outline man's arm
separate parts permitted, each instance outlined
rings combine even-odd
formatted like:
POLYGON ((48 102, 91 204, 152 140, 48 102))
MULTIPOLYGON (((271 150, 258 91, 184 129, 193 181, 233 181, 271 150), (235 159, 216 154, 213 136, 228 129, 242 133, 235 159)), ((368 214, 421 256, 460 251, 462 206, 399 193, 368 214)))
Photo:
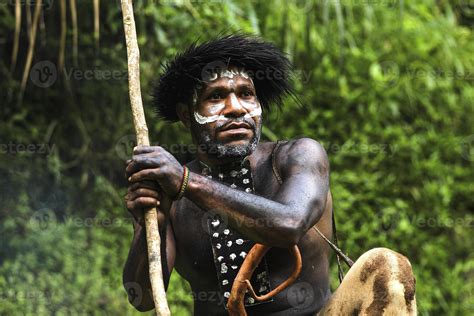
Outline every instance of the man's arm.
POLYGON ((225 185, 194 173, 190 175, 189 185, 185 196, 203 209, 212 210, 228 219, 229 225, 256 242, 276 247, 288 247, 297 243, 307 230, 319 220, 324 210, 329 186, 329 166, 327 156, 323 147, 317 142, 308 138, 302 138, 291 142, 286 152, 279 155, 283 183, 271 200, 266 198, 231 188, 225 185))
MULTIPOLYGON (((185 196, 204 210, 211 210, 216 212, 227 219, 229 225, 252 240, 273 247, 288 247, 297 243, 307 230, 317 222, 323 213, 329 187, 329 166, 327 156, 322 146, 317 142, 307 137, 292 141, 280 149, 290 146, 286 151, 279 154, 282 174, 283 183, 275 195, 270 199, 231 188, 226 185, 191 172, 185 196)), ((126 173, 132 183, 147 180, 157 181, 162 189, 170 196, 176 196, 182 181, 183 167, 170 153, 158 146, 141 146, 135 148, 132 162, 127 167, 126 173)))
MULTIPOLYGON (((158 204, 159 197, 158 188, 149 183, 146 185, 142 184, 141 185, 129 188, 129 193, 127 196, 127 207, 133 215, 133 223, 134 233, 132 242, 126 263, 123 270, 123 283, 128 295, 129 301, 138 311, 147 311, 153 309, 154 305, 149 274, 149 269, 147 249, 146 232, 143 220, 143 209, 151 207, 158 204)), ((163 201, 159 207, 161 211, 158 212, 159 231, 161 240, 161 251, 163 278, 165 289, 167 289, 171 273, 174 266, 175 256, 175 244, 174 235, 169 218, 169 212, 160 212, 163 210, 168 210, 170 206, 169 202, 163 201)))

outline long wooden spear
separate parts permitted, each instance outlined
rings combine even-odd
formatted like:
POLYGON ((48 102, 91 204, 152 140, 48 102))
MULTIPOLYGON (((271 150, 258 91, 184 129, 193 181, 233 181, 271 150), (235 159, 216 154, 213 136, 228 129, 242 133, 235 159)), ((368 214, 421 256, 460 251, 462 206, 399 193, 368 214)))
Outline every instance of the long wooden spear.
MULTIPOLYGON (((129 82, 129 92, 131 103, 132 112, 138 145, 148 145, 150 144, 142 101, 140 83, 139 58, 139 49, 137 39, 132 0, 121 0, 121 5, 122 9, 127 51, 129 82)), ((145 222, 147 245, 149 264, 149 273, 156 314, 161 316, 170 315, 169 307, 167 303, 162 271, 160 247, 161 242, 159 232, 158 225, 157 210, 155 208, 145 210, 145 222)))

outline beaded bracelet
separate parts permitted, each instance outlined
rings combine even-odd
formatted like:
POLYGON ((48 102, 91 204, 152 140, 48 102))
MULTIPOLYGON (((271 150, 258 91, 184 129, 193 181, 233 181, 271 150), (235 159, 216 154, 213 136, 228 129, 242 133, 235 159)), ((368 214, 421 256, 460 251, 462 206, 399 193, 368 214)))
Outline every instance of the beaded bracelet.
POLYGON ((183 166, 183 177, 181 185, 178 193, 175 199, 176 200, 178 200, 182 198, 183 197, 188 185, 189 177, 189 169, 185 166, 183 166))

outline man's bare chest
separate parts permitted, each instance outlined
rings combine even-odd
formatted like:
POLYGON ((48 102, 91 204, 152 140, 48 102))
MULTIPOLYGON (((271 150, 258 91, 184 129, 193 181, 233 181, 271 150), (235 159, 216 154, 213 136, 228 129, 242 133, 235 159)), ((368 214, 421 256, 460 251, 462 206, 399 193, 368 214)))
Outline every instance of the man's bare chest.
MULTIPOLYGON (((197 271, 203 274, 207 272, 215 274, 214 270, 213 255, 210 241, 211 237, 208 225, 209 218, 214 216, 218 213, 218 209, 203 209, 187 199, 183 199, 171 214, 171 221, 175 236, 177 252, 177 269, 181 265, 183 269, 190 272, 197 271)), ((262 163, 259 168, 255 168, 252 172, 255 188, 255 194, 268 198, 270 198, 277 192, 279 185, 275 178, 272 175, 271 167, 265 166, 266 164, 262 163)), ((223 223, 223 230, 229 223, 223 223)))

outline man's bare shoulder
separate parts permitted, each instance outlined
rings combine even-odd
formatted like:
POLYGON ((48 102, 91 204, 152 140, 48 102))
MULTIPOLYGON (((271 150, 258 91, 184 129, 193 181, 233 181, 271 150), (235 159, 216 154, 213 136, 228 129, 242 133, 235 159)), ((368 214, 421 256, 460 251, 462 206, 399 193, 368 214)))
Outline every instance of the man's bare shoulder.
POLYGON ((329 170, 329 164, 327 154, 323 146, 316 140, 306 137, 291 139, 281 145, 276 155, 276 159, 277 165, 284 175, 287 172, 296 172, 295 168, 299 169, 303 168, 308 169, 316 168, 318 172, 323 172, 329 170))

